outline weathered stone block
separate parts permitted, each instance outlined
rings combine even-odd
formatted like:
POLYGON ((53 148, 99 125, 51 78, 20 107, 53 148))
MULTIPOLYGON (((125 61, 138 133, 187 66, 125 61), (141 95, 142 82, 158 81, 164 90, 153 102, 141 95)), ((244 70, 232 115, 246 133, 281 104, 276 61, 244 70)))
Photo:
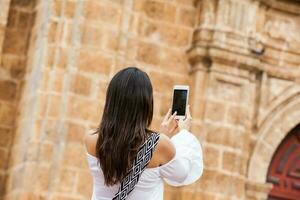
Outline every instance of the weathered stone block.
POLYGON ((86 77, 79 74, 75 74, 74 76, 73 74, 71 86, 71 91, 77 94, 82 95, 89 96, 91 92, 91 87, 92 83, 91 79, 86 77))
POLYGON ((54 0, 52 1, 51 2, 51 9, 54 16, 60 16, 62 11, 62 3, 64 3, 60 0, 54 0))
MULTIPOLYGON (((104 32, 108 32, 104 35, 104 48, 109 51, 115 52, 118 51, 120 42, 120 35, 114 31, 107 30, 104 32)), ((132 49, 129 42, 128 43, 125 50, 126 52, 127 53, 131 51, 132 49)))
POLYGON ((40 162, 47 163, 47 164, 52 162, 53 158, 54 155, 55 157, 54 150, 55 146, 54 145, 52 142, 44 142, 40 144, 40 153, 38 158, 40 162))
POLYGON ((6 149, 2 148, 0 148, 0 170, 5 169, 7 165, 8 159, 8 151, 6 149))
MULTIPOLYGON (((28 161, 32 164, 33 162, 30 161, 37 161, 38 156, 39 152, 38 153, 39 145, 40 145, 39 141, 35 140, 34 139, 36 138, 32 138, 27 142, 28 146, 25 152, 24 160, 28 161)), ((33 170, 29 168, 28 170, 33 170)))
POLYGON ((48 116, 51 117, 55 118, 59 117, 61 111, 62 103, 62 97, 59 95, 52 95, 48 97, 50 102, 49 105, 48 116))
POLYGON ((106 98, 106 94, 108 86, 108 83, 104 81, 100 81, 98 85, 98 89, 96 99, 99 100, 101 101, 99 102, 104 102, 106 98))
POLYGON ((59 92, 58 93, 62 92, 63 88, 63 84, 65 77, 66 77, 65 72, 64 70, 58 70, 60 69, 56 70, 55 70, 52 75, 53 83, 51 86, 51 90, 55 92, 59 92))
POLYGON ((18 14, 19 16, 19 12, 15 9, 11 8, 9 11, 8 18, 6 26, 8 28, 16 27, 17 25, 17 21, 19 17, 18 14))
POLYGON ((14 6, 19 6, 25 8, 31 8, 36 4, 36 0, 11 0, 12 2, 10 3, 14 6))
POLYGON ((116 26, 120 24, 121 16, 121 12, 118 6, 111 4, 103 4, 103 3, 96 0, 85 1, 85 15, 86 19, 91 21, 92 22, 96 22, 98 21, 110 24, 111 25, 116 26))
POLYGON ((24 29, 29 31, 28 28, 29 30, 32 26, 34 22, 34 13, 28 12, 17 11, 19 12, 18 15, 18 23, 17 28, 20 30, 24 29))
POLYGON ((176 11, 176 7, 173 5, 166 2, 160 2, 152 0, 146 0, 143 5, 142 7, 143 11, 148 17, 153 19, 166 21, 170 22, 174 22, 175 20, 176 11))
POLYGON ((192 0, 176 0, 176 2, 185 6, 195 7, 195 6, 197 2, 198 1, 192 0))
POLYGON ((220 193, 226 196, 233 198, 242 198, 244 194, 245 191, 244 186, 245 181, 239 178, 228 175, 226 175, 220 172, 212 170, 205 170, 202 179, 203 180, 198 182, 198 186, 203 190, 212 193, 220 193))
POLYGON ((69 118, 71 118, 89 121, 92 122, 98 122, 100 118, 100 106, 98 101, 94 100, 87 100, 83 98, 74 96, 69 99, 68 104, 67 114, 69 118))
POLYGON ((52 45, 49 45, 46 52, 48 53, 46 53, 46 57, 45 61, 46 65, 50 68, 52 68, 53 64, 54 66, 55 60, 55 54, 57 50, 56 51, 56 46, 52 45))
POLYGON ((206 168, 213 169, 218 169, 220 167, 221 151, 216 148, 205 145, 204 148, 203 154, 204 156, 204 165, 206 168))
POLYGON ((179 12, 179 23, 182 25, 189 27, 193 27, 195 26, 196 18, 195 19, 196 14, 196 10, 194 9, 180 9, 179 12))
POLYGON ((49 23, 48 36, 48 41, 49 43, 53 43, 57 42, 58 36, 59 25, 61 25, 56 21, 51 21, 50 25, 49 23))
POLYGON ((149 74, 151 81, 153 85, 154 91, 159 91, 157 92, 165 93, 171 96, 173 87, 176 84, 183 84, 183 85, 188 83, 188 80, 183 76, 175 76, 171 74, 163 74, 159 72, 153 71, 147 74, 149 74), (169 91, 169 93, 166 93, 166 91, 169 91))
POLYGON ((82 39, 81 41, 83 45, 86 45, 91 46, 98 49, 101 49, 103 41, 103 35, 106 31, 103 30, 102 27, 96 26, 92 26, 88 24, 84 24, 82 28, 83 28, 82 39))
POLYGON ((207 101, 206 106, 205 114, 205 118, 212 121, 219 122, 223 121, 225 118, 226 104, 209 100, 211 101, 207 101))
POLYGON ((68 56, 69 58, 68 50, 70 49, 64 48, 59 48, 59 54, 57 63, 57 67, 60 68, 65 69, 67 67, 68 63, 68 56))
POLYGON ((8 176, 4 175, 6 174, 0 173, 0 194, 4 194, 5 192, 6 187, 5 189, 6 182, 6 177, 8 176))
POLYGON ((161 60, 160 62, 163 67, 162 68, 165 72, 169 72, 174 70, 175 68, 177 73, 183 74, 188 72, 189 68, 186 58, 182 53, 182 51, 177 51, 172 49, 166 48, 164 48, 161 55, 161 60))
POLYGON ((17 85, 14 81, 10 80, 0 80, 0 99, 3 100, 7 101, 11 101, 15 100, 17 91, 17 85))
POLYGON ((64 15, 67 19, 68 18, 72 19, 74 17, 76 5, 76 2, 71 0, 67 0, 65 3, 64 10, 64 15))
POLYGON ((139 61, 141 61, 149 64, 158 65, 160 57, 159 59, 160 50, 158 46, 154 44, 141 42, 138 47, 137 58, 135 58, 139 61))
POLYGON ((68 193, 73 191, 73 188, 76 183, 76 179, 77 173, 75 170, 65 168, 60 171, 59 180, 59 184, 57 186, 57 191, 60 192, 68 193))
POLYGON ((236 153, 228 152, 224 151, 226 152, 223 152, 222 163, 222 167, 223 169, 229 171, 227 172, 237 173, 243 176, 246 174, 247 157, 246 159, 245 155, 240 155, 236 153))
POLYGON ((71 123, 68 123, 67 139, 67 143, 76 143, 83 144, 85 133, 86 135, 86 130, 85 126, 81 125, 82 124, 74 123, 70 122, 71 123))
POLYGON ((2 125, 7 126, 13 126, 13 125, 15 118, 15 114, 16 110, 14 105, 12 104, 5 104, 0 102, 0 121, 2 125))
POLYGON ((245 134, 240 131, 240 130, 228 128, 228 127, 207 124, 206 128, 207 132, 207 141, 212 143, 221 145, 233 148, 242 149, 244 149, 246 145, 246 141, 247 142, 243 136, 245 134))
POLYGON ((0 128, 0 139, 1 137, 0 144, 0 148, 3 147, 9 147, 11 145, 11 141, 13 136, 13 134, 11 130, 6 128, 0 128))
POLYGON ((149 20, 140 20, 139 23, 138 29, 138 33, 142 36, 150 39, 155 42, 161 42, 167 45, 172 46, 184 47, 185 46, 189 43, 191 37, 192 31, 184 27, 182 27, 171 25, 164 24, 157 22, 153 22, 149 20))
MULTIPOLYGON (((51 165, 39 165, 36 171, 35 189, 40 192, 47 192, 49 187, 51 175, 51 165)), ((38 197, 32 199, 45 199, 45 197, 40 195, 41 196, 37 195, 38 197)))
POLYGON ((227 122, 235 126, 240 126, 247 127, 248 124, 250 124, 250 117, 247 109, 242 107, 236 106, 230 106, 228 110, 227 116, 226 120, 229 121, 227 122))
POLYGON ((78 174, 78 179, 82 181, 77 181, 76 192, 79 195, 81 195, 85 197, 86 198, 90 198, 92 191, 89 189, 93 187, 92 186, 93 181, 91 175, 89 171, 80 171, 78 174))
POLYGON ((77 65, 79 69, 85 71, 85 72, 96 73, 100 73, 106 75, 108 75, 110 71, 110 67, 112 66, 112 60, 109 56, 103 55, 105 54, 100 53, 90 50, 83 50, 79 52, 77 59, 77 65))
POLYGON ((70 143, 65 146, 65 147, 63 155, 63 165, 67 167, 72 167, 76 166, 76 168, 86 169, 87 168, 86 151, 85 147, 82 145, 74 144, 70 144, 70 143))
POLYGON ((53 195, 53 200, 76 200, 79 198, 75 197, 71 197, 66 194, 62 194, 58 193, 53 195))
POLYGON ((7 29, 6 31, 5 38, 3 45, 3 53, 8 53, 20 55, 24 55, 27 49, 27 46, 28 32, 24 30, 11 29, 7 29))

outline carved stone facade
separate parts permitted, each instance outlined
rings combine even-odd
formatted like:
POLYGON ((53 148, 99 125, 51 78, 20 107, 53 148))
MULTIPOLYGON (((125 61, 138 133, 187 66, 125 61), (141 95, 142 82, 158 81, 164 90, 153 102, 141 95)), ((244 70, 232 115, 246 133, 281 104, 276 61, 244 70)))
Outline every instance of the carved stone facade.
MULTIPOLYGON (((200 13, 199 21, 195 31, 192 46, 187 52, 195 79, 193 83, 195 88, 199 87, 204 91, 195 97, 193 111, 205 104, 204 112, 198 116, 207 132, 205 143, 208 147, 218 149, 218 153, 214 154, 220 156, 223 162, 215 170, 216 162, 211 167, 207 165, 207 171, 211 169, 211 173, 226 174, 226 171, 233 173, 229 182, 234 183, 235 177, 240 179, 240 183, 245 185, 240 193, 228 193, 231 199, 260 199, 266 199, 271 185, 266 182, 267 174, 273 154, 283 139, 299 122, 300 117, 299 106, 300 98, 299 94, 300 66, 300 21, 299 17, 300 9, 300 3, 293 1, 255 1, 219 0, 207 1, 203 0, 198 6, 200 13), (230 151, 231 155, 231 161, 228 155, 230 151), (230 167, 226 167, 226 160, 230 167), (234 146, 236 142, 239 146, 234 146)), ((232 188, 232 184, 224 184, 224 188, 232 188)), ((213 186, 204 190, 214 192, 213 186)))
POLYGON ((202 178, 191 186, 176 188, 166 186, 165 200, 216 200, 233 199, 266 200, 272 186, 267 180, 267 174, 273 156, 279 145, 289 132, 300 123, 300 1, 290 0, 146 0, 0 0, 0 165, 0 199, 69 199, 90 199, 92 182, 87 166, 82 137, 99 124, 105 98, 105 90, 110 79, 119 69, 133 65, 141 68, 149 74, 154 87, 155 105, 153 128, 157 129, 162 118, 170 106, 172 86, 176 84, 189 84, 191 88, 190 103, 192 107, 193 121, 192 131, 201 142, 204 150, 205 171, 202 178))

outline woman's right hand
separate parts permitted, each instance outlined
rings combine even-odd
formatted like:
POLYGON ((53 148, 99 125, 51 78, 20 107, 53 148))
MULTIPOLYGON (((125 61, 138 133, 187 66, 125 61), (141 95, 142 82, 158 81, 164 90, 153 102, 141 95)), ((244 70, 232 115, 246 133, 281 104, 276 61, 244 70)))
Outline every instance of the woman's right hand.
POLYGON ((186 113, 186 118, 184 119, 180 119, 178 122, 178 126, 180 130, 186 129, 186 130, 190 131, 191 126, 192 122, 192 117, 190 111, 190 105, 188 105, 186 109, 187 110, 186 113))
POLYGON ((178 112, 174 112, 173 116, 172 114, 171 116, 171 109, 169 109, 167 114, 165 116, 160 126, 160 133, 166 134, 168 137, 172 137, 175 133, 176 130, 178 126, 177 120, 176 122, 175 117, 177 113, 178 112))

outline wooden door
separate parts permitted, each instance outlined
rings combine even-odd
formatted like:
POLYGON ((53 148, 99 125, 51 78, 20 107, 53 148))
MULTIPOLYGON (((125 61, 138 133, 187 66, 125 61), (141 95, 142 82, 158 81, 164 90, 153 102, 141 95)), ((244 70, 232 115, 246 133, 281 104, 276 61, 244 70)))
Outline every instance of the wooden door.
POLYGON ((273 183, 273 187, 269 195, 269 200, 300 200, 300 125, 299 125, 291 131, 281 143, 273 156, 271 163, 269 167, 267 179, 268 182, 273 183))

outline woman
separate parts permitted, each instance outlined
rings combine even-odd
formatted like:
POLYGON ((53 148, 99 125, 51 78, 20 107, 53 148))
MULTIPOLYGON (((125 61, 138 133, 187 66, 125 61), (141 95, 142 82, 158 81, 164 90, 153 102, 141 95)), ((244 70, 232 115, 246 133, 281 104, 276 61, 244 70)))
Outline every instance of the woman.
POLYGON ((153 116, 153 92, 151 83, 147 74, 137 68, 131 67, 119 71, 112 79, 107 90, 105 106, 101 122, 95 134, 85 136, 85 141, 89 166, 93 177, 93 191, 92 200, 107 200, 116 199, 139 200, 163 200, 164 181, 173 186, 179 186, 191 184, 197 180, 201 175, 203 171, 202 150, 198 141, 189 131, 191 124, 191 117, 188 105, 187 110, 187 116, 185 120, 175 120, 176 112, 171 116, 171 108, 164 118, 158 133, 149 129, 153 116), (175 132, 178 127, 180 131, 176 134, 175 132))

